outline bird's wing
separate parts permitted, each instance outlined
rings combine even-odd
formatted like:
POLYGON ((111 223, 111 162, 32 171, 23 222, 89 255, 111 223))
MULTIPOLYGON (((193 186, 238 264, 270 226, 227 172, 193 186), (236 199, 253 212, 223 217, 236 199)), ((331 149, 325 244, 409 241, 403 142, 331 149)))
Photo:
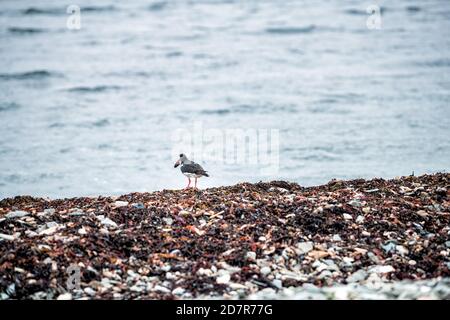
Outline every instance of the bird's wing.
POLYGON ((195 163, 190 163, 192 164, 187 164, 183 165, 182 170, 182 172, 185 172, 198 174, 205 175, 206 173, 206 172, 199 164, 195 163))

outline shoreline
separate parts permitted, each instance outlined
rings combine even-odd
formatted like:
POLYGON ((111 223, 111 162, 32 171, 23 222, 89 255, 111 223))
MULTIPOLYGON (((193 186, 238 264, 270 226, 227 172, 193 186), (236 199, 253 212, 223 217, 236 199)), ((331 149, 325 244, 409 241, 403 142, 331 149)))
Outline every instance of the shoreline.
POLYGON ((322 186, 306 187, 283 181, 238 184, 233 186, 194 190, 166 190, 149 193, 133 193, 116 197, 83 197, 52 200, 22 196, 0 200, 0 299, 185 299, 215 297, 231 299, 264 298, 266 293, 273 298, 287 298, 285 292, 300 292, 296 299, 313 287, 323 290, 379 283, 381 287, 394 283, 430 281, 448 289, 447 293, 413 296, 413 298, 449 298, 450 257, 450 173, 437 173, 429 175, 401 177, 389 180, 380 179, 334 180, 322 186), (74 267, 80 272, 75 288, 69 285, 74 267))

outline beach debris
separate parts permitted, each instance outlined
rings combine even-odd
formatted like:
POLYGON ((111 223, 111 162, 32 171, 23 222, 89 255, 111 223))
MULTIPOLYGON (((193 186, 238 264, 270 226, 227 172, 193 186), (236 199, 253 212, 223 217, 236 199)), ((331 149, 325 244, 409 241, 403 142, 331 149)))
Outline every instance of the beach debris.
POLYGON ((12 241, 15 239, 14 236, 6 234, 0 233, 0 239, 2 239, 12 241))
POLYGON ((70 293, 64 293, 60 295, 59 295, 56 300, 72 300, 72 294, 70 293))
POLYGON ((104 225, 108 227, 116 228, 119 226, 116 223, 109 218, 108 218, 103 215, 98 215, 97 218, 100 222, 103 226, 104 225))
POLYGON ((358 297, 385 297, 390 295, 384 288, 414 288, 394 297, 430 298, 445 297, 450 290, 446 279, 450 279, 450 227, 449 174, 438 173, 433 175, 411 176, 390 180, 334 180, 322 186, 304 188, 297 184, 281 181, 250 183, 200 190, 166 190, 150 193, 133 193, 117 197, 85 197, 53 200, 20 196, 0 200, 0 299, 186 299, 206 297, 243 298, 295 297, 337 299, 358 297), (79 289, 67 290, 68 270, 80 270, 79 289), (433 283, 438 279, 439 291, 425 282, 426 293, 414 286, 419 280, 433 283))
POLYGON ((25 217, 23 216, 28 216, 30 213, 26 211, 16 210, 18 211, 12 211, 5 215, 5 218, 9 219, 18 218, 25 217))
POLYGON ((300 256, 301 255, 305 254, 313 250, 313 242, 309 241, 307 242, 301 242, 297 243, 296 248, 297 248, 297 252, 300 256))
POLYGON ((127 201, 116 201, 115 200, 114 205, 117 208, 124 207, 128 206, 129 202, 127 201))

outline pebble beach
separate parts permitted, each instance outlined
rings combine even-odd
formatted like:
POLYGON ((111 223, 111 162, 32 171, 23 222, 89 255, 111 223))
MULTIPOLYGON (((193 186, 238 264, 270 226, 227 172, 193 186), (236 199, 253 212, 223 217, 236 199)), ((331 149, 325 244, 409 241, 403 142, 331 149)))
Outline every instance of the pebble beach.
POLYGON ((334 179, 325 185, 305 188, 297 184, 281 181, 251 183, 201 190, 166 190, 150 193, 134 193, 117 197, 87 197, 55 200, 22 196, 0 200, 0 299, 203 299, 207 298, 234 299, 450 299, 450 230, 449 173, 439 173, 430 175, 401 177, 390 180, 379 179, 342 181, 334 179), (73 268, 79 271, 75 286, 68 286, 73 268))

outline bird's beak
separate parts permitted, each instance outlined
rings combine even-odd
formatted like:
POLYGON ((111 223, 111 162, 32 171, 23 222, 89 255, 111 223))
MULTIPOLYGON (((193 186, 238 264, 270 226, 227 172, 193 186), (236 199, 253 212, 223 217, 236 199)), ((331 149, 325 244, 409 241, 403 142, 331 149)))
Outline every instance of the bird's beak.
POLYGON ((179 166, 181 162, 179 159, 175 164, 174 167, 175 168, 179 166))

